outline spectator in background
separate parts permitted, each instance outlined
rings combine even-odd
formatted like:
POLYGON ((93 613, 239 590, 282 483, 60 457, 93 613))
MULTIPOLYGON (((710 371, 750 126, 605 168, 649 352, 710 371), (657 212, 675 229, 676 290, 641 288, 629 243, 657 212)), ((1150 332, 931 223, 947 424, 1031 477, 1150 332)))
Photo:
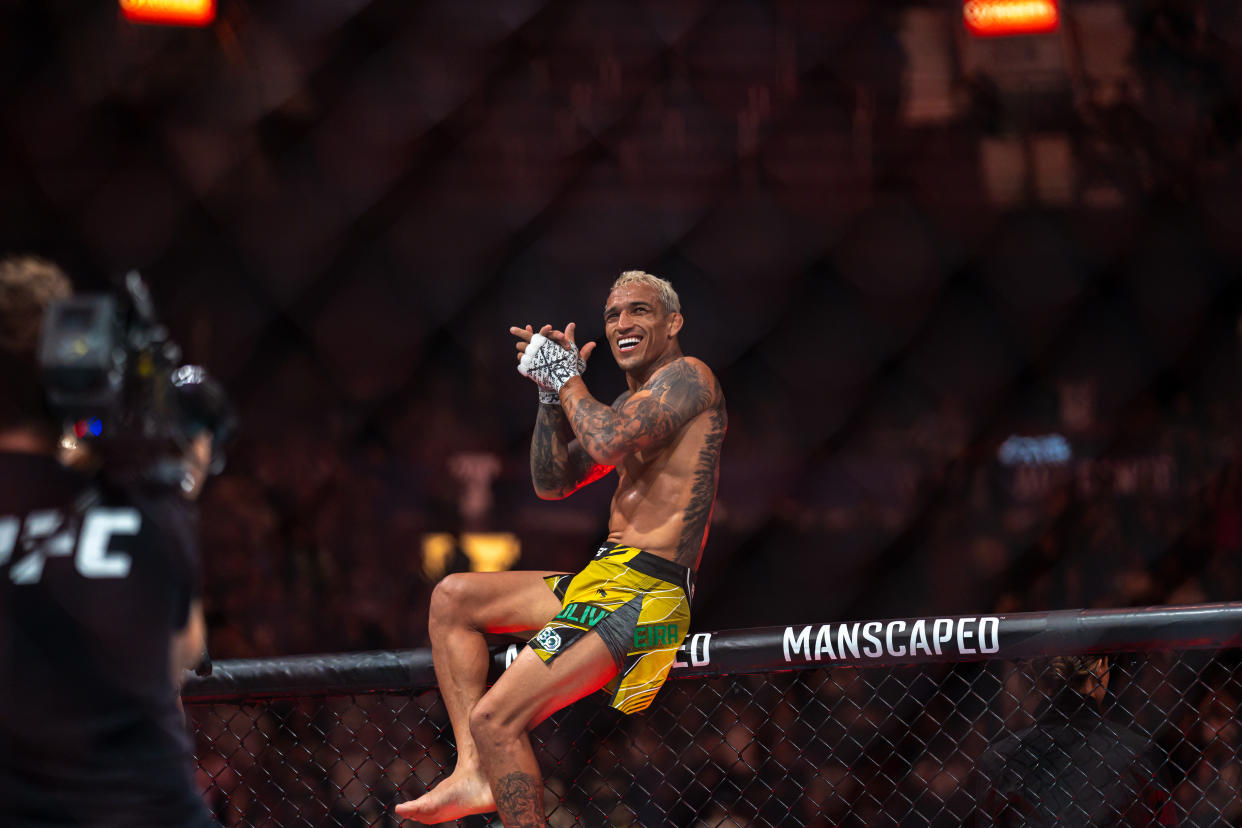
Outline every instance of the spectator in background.
POLYGON ((1178 699, 1185 707, 1181 721, 1170 739, 1170 752, 1176 765, 1186 770, 1185 778, 1180 780, 1175 793, 1176 800, 1187 816, 1186 823, 1192 825, 1242 825, 1242 722, 1239 718, 1240 678, 1219 662, 1198 673, 1196 685, 1178 699), (1201 688, 1203 696, 1191 707, 1194 695, 1201 688))
POLYGON ((1156 780, 1162 764, 1154 760, 1150 743, 1135 732, 1103 718, 1100 708, 1108 687, 1110 665, 1106 656, 1085 655, 1053 657, 1039 677, 1040 688, 1048 697, 1033 726, 1001 740, 981 755, 970 786, 975 799, 974 826, 1168 826, 1177 825, 1169 792, 1156 780))

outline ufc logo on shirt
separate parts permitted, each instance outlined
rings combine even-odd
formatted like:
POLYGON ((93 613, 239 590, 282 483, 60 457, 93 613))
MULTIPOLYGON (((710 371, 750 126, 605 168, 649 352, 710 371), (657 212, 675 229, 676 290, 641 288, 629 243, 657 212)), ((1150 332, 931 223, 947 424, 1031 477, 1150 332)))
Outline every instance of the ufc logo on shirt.
POLYGON ((56 510, 33 511, 23 519, 11 516, 0 517, 0 567, 9 566, 9 581, 18 585, 38 583, 42 576, 45 562, 50 558, 73 556, 76 570, 83 577, 97 579, 127 577, 133 561, 128 554, 107 549, 115 536, 136 536, 141 528, 141 515, 135 508, 92 508, 79 518, 56 510))

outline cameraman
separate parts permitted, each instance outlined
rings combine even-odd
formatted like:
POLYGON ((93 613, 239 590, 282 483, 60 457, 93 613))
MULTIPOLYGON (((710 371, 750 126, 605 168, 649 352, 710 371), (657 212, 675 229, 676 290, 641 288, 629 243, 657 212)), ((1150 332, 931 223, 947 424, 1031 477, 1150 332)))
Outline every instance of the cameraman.
POLYGON ((40 327, 50 304, 72 293, 67 277, 52 263, 28 257, 0 260, 0 534, 0 824, 13 827, 87 825, 105 828, 197 828, 214 825, 192 780, 192 743, 178 705, 177 677, 202 658, 204 631, 198 606, 200 587, 193 512, 177 489, 119 482, 66 467, 55 460, 59 434, 44 405, 37 354, 40 327))

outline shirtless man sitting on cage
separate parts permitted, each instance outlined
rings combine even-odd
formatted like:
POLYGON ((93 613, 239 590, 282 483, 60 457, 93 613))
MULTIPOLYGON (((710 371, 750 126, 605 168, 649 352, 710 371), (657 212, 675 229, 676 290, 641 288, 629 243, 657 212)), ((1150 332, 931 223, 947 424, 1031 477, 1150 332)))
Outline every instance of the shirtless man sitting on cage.
POLYGON ((542 779, 527 733, 552 713, 601 688, 609 693, 612 706, 628 714, 646 709, 665 680, 690 621, 689 606, 694 577, 707 536, 717 486, 720 449, 728 423, 723 392, 713 373, 702 361, 682 354, 678 337, 684 322, 677 294, 667 281, 640 271, 626 271, 614 282, 604 308, 605 335, 629 388, 609 406, 592 397, 581 377, 595 343, 576 348, 573 322, 563 331, 514 327, 520 371, 538 385, 540 402, 531 445, 531 474, 536 493, 543 499, 561 499, 616 469, 619 481, 611 503, 608 535, 585 568, 575 574, 534 571, 452 574, 438 584, 431 599, 429 626, 436 677, 457 739, 458 761, 452 774, 427 794, 396 806, 397 815, 431 825, 496 809, 505 827, 545 825, 542 779), (490 657, 484 633, 512 633, 538 631, 493 687, 485 686, 490 657))

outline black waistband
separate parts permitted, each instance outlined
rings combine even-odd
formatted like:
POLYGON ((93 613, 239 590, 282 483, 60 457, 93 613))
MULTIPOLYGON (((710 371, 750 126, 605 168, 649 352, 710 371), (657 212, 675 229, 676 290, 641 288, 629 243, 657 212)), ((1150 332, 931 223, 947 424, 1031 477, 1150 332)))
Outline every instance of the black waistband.
MULTIPOLYGON (((629 567, 643 574, 681 586, 690 594, 695 574, 689 569, 664 558, 639 549, 627 563, 629 567)), ((603 558, 619 550, 626 550, 635 548, 624 544, 603 544, 596 553, 595 558, 603 558)))

